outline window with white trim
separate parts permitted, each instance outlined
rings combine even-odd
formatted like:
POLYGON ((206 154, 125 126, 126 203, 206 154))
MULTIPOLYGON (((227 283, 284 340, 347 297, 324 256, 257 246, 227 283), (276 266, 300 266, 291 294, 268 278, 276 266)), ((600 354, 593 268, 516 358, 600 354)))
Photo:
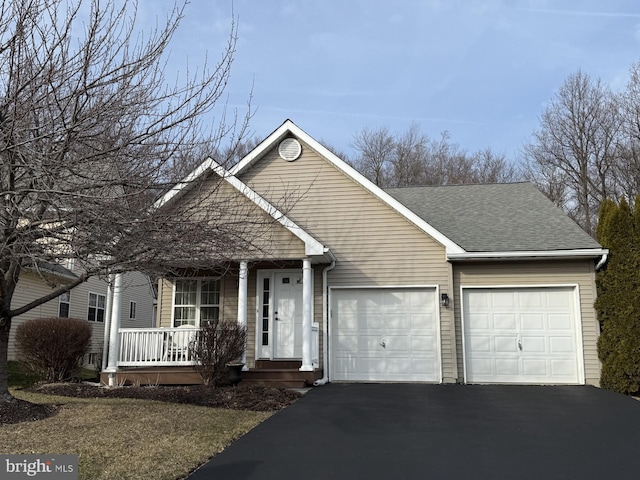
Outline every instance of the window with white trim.
POLYGON ((220 306, 220 280, 212 279, 180 279, 175 281, 174 304, 174 327, 185 325, 199 326, 209 322, 217 322, 219 318, 220 306))
POLYGON ((130 302, 129 319, 134 320, 136 317, 137 304, 134 300, 130 302))
POLYGON ((58 316, 64 318, 68 318, 70 310, 70 292, 66 292, 59 296, 59 309, 58 316))
POLYGON ((89 293, 88 313, 87 318, 89 321, 100 322, 104 322, 105 312, 106 296, 101 294, 93 293, 89 293))

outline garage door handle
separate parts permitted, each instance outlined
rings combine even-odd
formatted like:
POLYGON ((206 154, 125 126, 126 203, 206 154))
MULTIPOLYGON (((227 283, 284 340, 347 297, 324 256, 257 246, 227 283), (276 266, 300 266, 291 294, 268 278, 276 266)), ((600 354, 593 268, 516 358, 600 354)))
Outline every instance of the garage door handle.
POLYGON ((380 343, 380 345, 384 348, 386 348, 386 344, 384 340, 383 339, 380 343))
POLYGON ((522 349, 522 344, 521 339, 518 339, 518 348, 521 352, 523 348, 522 349))

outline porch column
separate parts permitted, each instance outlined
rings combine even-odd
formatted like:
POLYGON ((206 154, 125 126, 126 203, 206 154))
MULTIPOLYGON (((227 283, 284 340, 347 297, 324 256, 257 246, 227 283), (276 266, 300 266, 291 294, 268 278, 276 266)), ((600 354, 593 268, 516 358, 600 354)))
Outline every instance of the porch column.
POLYGON ((312 356, 312 303, 313 299, 312 288, 312 277, 311 262, 308 258, 303 260, 303 296, 302 300, 303 306, 302 315, 302 364, 299 371, 313 371, 312 356))
POLYGON ((108 280, 107 289, 106 306, 105 319, 103 341, 103 347, 102 351, 103 353, 101 361, 101 371, 106 371, 108 364, 108 359, 109 343, 111 323, 113 294, 114 275, 109 273, 108 280))
POLYGON ((115 275, 113 287, 113 298, 111 308, 111 316, 109 337, 108 360, 108 365, 106 370, 109 374, 109 386, 115 386, 115 372, 117 372, 119 352, 119 332, 121 320, 121 304, 122 282, 122 272, 115 275))
MULTIPOLYGON (((238 303, 238 311, 237 320, 238 324, 246 328, 247 324, 247 300, 248 278, 248 261, 241 261, 239 269, 238 303)), ((242 355, 242 361, 245 365, 242 370, 248 370, 246 363, 246 348, 242 355)))

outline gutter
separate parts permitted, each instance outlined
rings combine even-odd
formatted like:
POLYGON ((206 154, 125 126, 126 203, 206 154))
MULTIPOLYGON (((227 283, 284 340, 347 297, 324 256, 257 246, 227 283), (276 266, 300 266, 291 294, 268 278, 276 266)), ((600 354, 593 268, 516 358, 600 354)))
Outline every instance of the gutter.
POLYGON ((327 248, 325 252, 331 260, 331 264, 323 269, 322 273, 323 285, 323 378, 316 380, 313 384, 313 386, 322 386, 329 382, 328 373, 328 319, 329 315, 327 278, 328 272, 334 268, 336 263, 336 259, 332 252, 327 248))
POLYGON ((609 253, 607 249, 596 248, 592 249, 561 250, 541 251, 516 251, 494 252, 477 252, 447 253, 447 260, 453 261, 478 260, 505 260, 535 258, 565 259, 586 258, 591 258, 606 257, 609 253))

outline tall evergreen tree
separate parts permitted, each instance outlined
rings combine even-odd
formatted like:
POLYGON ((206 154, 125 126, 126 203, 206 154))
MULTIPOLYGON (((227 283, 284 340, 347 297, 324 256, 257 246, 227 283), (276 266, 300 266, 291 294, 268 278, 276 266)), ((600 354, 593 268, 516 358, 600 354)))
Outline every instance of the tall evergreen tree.
POLYGON ((640 391, 640 304, 637 300, 640 286, 640 251, 637 246, 640 241, 640 200, 636 199, 633 210, 624 198, 617 204, 610 200, 605 201, 601 208, 597 233, 599 242, 610 251, 608 264, 596 275, 598 295, 595 305, 602 330, 598 343, 598 353, 602 363, 601 386, 622 393, 634 393, 640 391))

